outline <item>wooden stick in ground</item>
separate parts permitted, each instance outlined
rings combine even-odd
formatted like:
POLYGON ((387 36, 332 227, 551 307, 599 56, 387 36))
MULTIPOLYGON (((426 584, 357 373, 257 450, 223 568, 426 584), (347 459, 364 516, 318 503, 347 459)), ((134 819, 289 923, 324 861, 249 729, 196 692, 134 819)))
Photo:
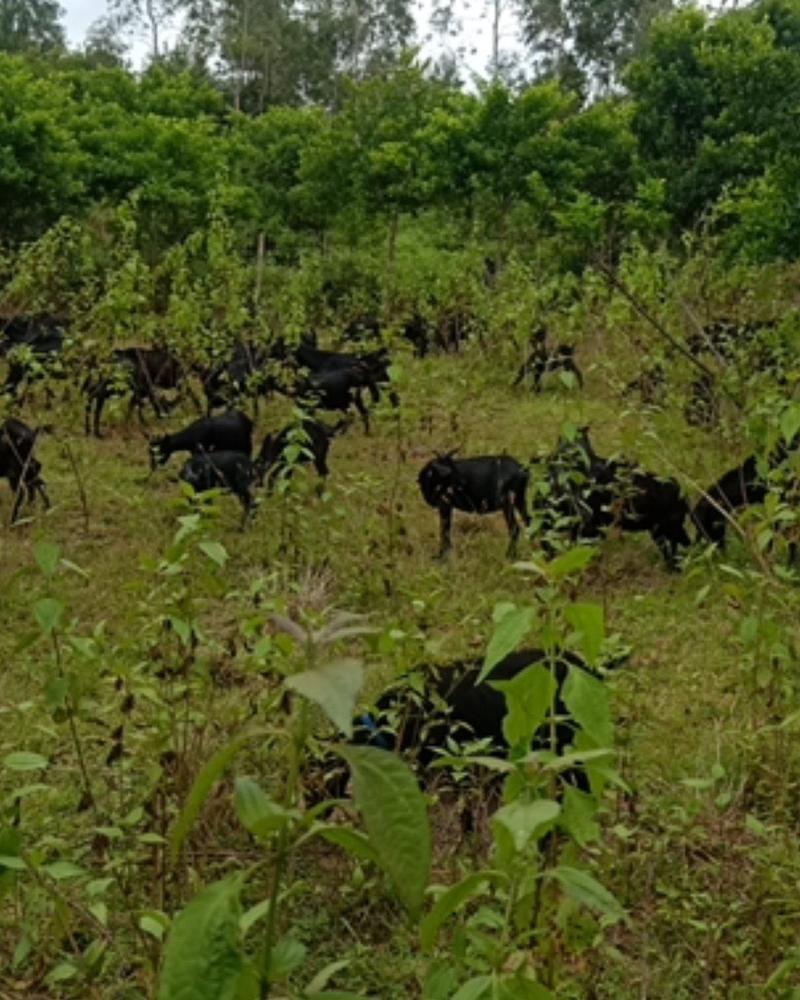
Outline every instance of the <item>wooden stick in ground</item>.
POLYGON ((69 462, 76 480, 80 498, 84 524, 84 532, 89 533, 89 514, 88 501, 83 480, 72 450, 68 442, 62 442, 63 451, 69 462))

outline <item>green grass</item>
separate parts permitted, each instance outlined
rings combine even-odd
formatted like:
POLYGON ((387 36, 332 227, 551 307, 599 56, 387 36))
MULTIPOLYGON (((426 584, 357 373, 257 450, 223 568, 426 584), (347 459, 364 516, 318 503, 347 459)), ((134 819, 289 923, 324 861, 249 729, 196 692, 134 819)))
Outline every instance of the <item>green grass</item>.
MULTIPOLYGON (((265 496, 248 531, 240 532, 237 501, 221 497, 212 533, 230 553, 219 592, 203 591, 198 604, 203 633, 195 668, 210 679, 183 689, 184 679, 158 677, 159 664, 174 648, 157 623, 161 580, 156 572, 185 509, 176 480, 180 457, 150 477, 144 437, 110 410, 106 440, 84 440, 78 400, 23 413, 32 422, 58 425, 39 448, 54 508, 4 532, 0 541, 0 657, 0 760, 15 750, 37 751, 52 762, 41 776, 0 769, 0 796, 7 801, 23 780, 47 785, 24 801, 20 826, 28 844, 49 860, 68 856, 98 877, 111 873, 134 889, 109 901, 111 937, 107 966, 94 986, 45 983, 43 978, 69 943, 43 898, 30 910, 13 891, 0 909, 0 956, 10 957, 25 926, 35 939, 31 958, 0 978, 1 995, 135 997, 151 994, 159 947, 136 927, 143 909, 177 907, 194 885, 253 860, 253 847, 236 822, 226 784, 213 796, 191 836, 186 868, 164 897, 161 851, 137 842, 133 831, 164 833, 201 763, 249 718, 261 719, 269 687, 252 642, 270 633, 267 611, 277 604, 295 616, 337 608, 370 613, 383 638, 366 644, 366 697, 411 663, 481 655, 490 636, 495 603, 532 600, 532 580, 504 559, 507 538, 502 518, 455 514, 453 554, 445 564, 435 562, 439 523, 417 492, 416 473, 434 451, 458 447, 462 455, 504 451, 524 461, 551 449, 564 422, 590 425, 597 452, 624 451, 650 469, 706 484, 738 458, 685 424, 677 410, 647 414, 620 400, 607 356, 595 350, 584 394, 565 390, 555 378, 540 397, 509 389, 516 359, 475 347, 460 357, 402 358, 398 366, 402 409, 379 406, 369 438, 357 422, 331 446, 329 483, 320 491, 311 471, 300 471, 290 497, 265 496), (50 653, 42 642, 18 652, 19 640, 33 630, 32 604, 48 590, 32 559, 37 540, 57 541, 64 557, 86 572, 61 572, 56 589, 78 634, 87 635, 104 622, 104 636, 79 723, 100 805, 97 817, 78 811, 78 768, 65 721, 53 718, 41 701, 50 653), (125 817, 125 811, 157 777, 158 760, 169 746, 183 749, 166 785, 172 799, 150 819, 125 817), (120 721, 126 726, 125 758, 111 768, 104 763, 120 721), (117 681, 131 676, 137 705, 125 716, 117 681), (172 730, 154 703, 158 697, 174 698, 172 730), (87 517, 65 445, 70 446, 87 498, 87 517), (120 842, 97 834, 97 826, 119 827, 120 842), (115 843, 125 842, 123 872, 115 869, 115 843)), ((601 946, 578 955, 562 941, 566 996, 622 998, 754 997, 797 939, 800 921, 794 890, 800 862, 796 846, 798 753, 791 737, 763 731, 797 703, 791 674, 785 691, 753 691, 740 632, 752 591, 731 595, 720 567, 670 575, 649 536, 610 536, 580 586, 580 596, 603 603, 609 632, 618 633, 634 653, 612 680, 622 771, 632 793, 609 799, 602 847, 595 847, 606 883, 629 909, 629 926, 608 932, 601 946)), ((311 950, 311 972, 343 954, 352 961, 341 986, 384 998, 417 996, 425 964, 381 880, 371 870, 360 873, 331 847, 316 847, 299 862, 292 917, 311 950)), ((471 860, 441 815, 435 820, 437 877, 446 882, 471 860)), ((239 769, 274 785, 281 767, 253 749, 239 769)), ((262 406, 257 437, 284 424, 290 407, 281 399, 262 406)), ((740 573, 750 565, 746 551, 734 547, 729 560, 740 573)), ((176 428, 193 416, 179 409, 168 422, 176 428)), ((0 517, 11 510, 7 491, 0 495, 0 517)), ((518 553, 524 560, 536 543, 526 540, 518 553)), ((785 614, 787 634, 794 638, 792 616, 785 614)))

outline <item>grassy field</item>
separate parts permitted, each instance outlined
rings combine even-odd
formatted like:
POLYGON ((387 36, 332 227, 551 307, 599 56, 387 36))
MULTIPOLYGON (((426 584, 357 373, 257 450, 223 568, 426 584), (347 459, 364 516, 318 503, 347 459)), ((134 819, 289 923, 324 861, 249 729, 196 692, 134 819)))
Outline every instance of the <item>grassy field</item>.
MULTIPOLYGON (((142 913, 177 909, 197 885, 253 860, 254 847, 237 823, 225 781, 208 803, 191 837, 186 869, 172 882, 164 872, 163 846, 142 834, 164 835, 200 765, 247 721, 263 717, 271 684, 263 669, 277 655, 267 620, 276 607, 296 618, 335 608, 369 613, 380 634, 351 646, 367 663, 366 699, 409 664, 483 654, 497 601, 530 602, 532 580, 504 558, 506 535, 502 518, 455 515, 454 550, 448 563, 437 563, 438 519, 418 495, 416 473, 434 451, 457 447, 463 456, 505 451, 523 461, 552 449, 563 423, 589 424, 598 453, 624 452, 654 471, 679 475, 691 496, 742 455, 684 423, 678 409, 644 413, 622 398, 601 346, 590 342, 579 351, 587 382, 583 394, 552 381, 541 396, 509 388, 517 358, 474 346, 461 356, 398 360, 399 412, 382 402, 369 437, 356 422, 332 446, 325 489, 304 469, 288 495, 265 496, 248 531, 239 531, 239 507, 231 497, 220 498, 208 533, 225 546, 230 559, 188 598, 164 569, 185 504, 176 479, 181 459, 149 476, 145 437, 111 410, 105 440, 83 439, 79 400, 23 411, 29 422, 54 425, 39 449, 54 508, 3 532, 0 542, 0 714, 0 760, 22 751, 42 754, 50 764, 37 772, 0 769, 5 826, 20 829, 26 850, 46 861, 68 860, 90 874, 56 881, 54 893, 10 889, 0 911, 0 996, 152 996, 160 947, 140 925, 142 913), (52 706, 53 652, 47 642, 24 643, 35 631, 32 605, 52 590, 65 605, 63 663, 77 675, 79 730, 97 807, 80 810, 81 777, 67 718, 52 706), (111 934, 94 982, 52 976, 63 956, 88 944, 86 880, 116 879, 102 897, 111 934), (190 606, 201 632, 188 676, 160 669, 175 656, 175 636, 165 635, 160 616, 167 603, 173 615, 190 606), (71 564, 49 583, 34 567, 33 546, 54 541, 71 564), (68 635, 95 637, 87 654, 68 635), (123 756, 107 763, 116 742, 123 756)), ((766 992, 764 984, 780 961, 791 955, 800 931, 797 785, 800 757, 791 728, 777 728, 796 700, 792 588, 754 582, 749 554, 735 542, 723 561, 694 556, 682 573, 669 573, 649 536, 613 535, 581 582, 580 596, 603 604, 607 630, 633 649, 629 661, 611 680, 622 774, 632 791, 609 797, 602 840, 587 851, 631 918, 588 948, 559 943, 564 971, 560 997, 657 998, 790 996, 794 973, 766 992), (754 650, 747 622, 755 615, 775 627, 754 650)), ((383 999, 420 996, 425 963, 378 875, 356 867, 334 848, 316 846, 299 859, 290 911, 295 931, 309 948, 311 971, 338 957, 350 959, 342 987, 383 999)), ((434 819, 436 880, 450 882, 483 844, 458 845, 444 815, 434 819)), ((273 399, 260 408, 257 440, 289 417, 287 401, 273 399)), ((239 767, 271 786, 277 763, 253 749, 239 767)), ((174 411, 170 430, 190 420, 189 410, 174 411)), ((7 523, 11 498, 0 495, 0 515, 7 523)), ((520 545, 521 560, 535 549, 535 538, 520 545)))

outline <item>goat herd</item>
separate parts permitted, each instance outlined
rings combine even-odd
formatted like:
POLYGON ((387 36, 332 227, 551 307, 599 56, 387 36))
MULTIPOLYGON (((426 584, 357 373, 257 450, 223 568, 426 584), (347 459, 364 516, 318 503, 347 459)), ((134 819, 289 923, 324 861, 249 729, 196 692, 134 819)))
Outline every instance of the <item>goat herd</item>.
MULTIPOLYGON (((161 348, 138 347, 115 350, 105 366, 92 363, 82 379, 86 432, 100 436, 103 408, 111 397, 126 395, 141 415, 147 401, 159 416, 169 407, 161 392, 186 387, 200 409, 188 377, 200 382, 206 399, 206 414, 179 432, 150 439, 151 469, 178 453, 190 453, 180 475, 198 492, 220 487, 232 492, 242 504, 246 520, 253 506, 252 487, 266 481, 269 487, 281 470, 290 472, 294 462, 312 460, 319 476, 328 475, 328 449, 335 435, 346 428, 351 407, 356 409, 369 433, 369 413, 362 394, 366 391, 374 403, 386 387, 393 407, 400 406, 390 382, 390 358, 386 348, 350 353, 320 350, 311 336, 294 348, 277 342, 268 349, 239 342, 225 362, 208 367, 185 365, 161 348), (253 460, 253 422, 234 406, 243 395, 280 391, 299 399, 304 417, 275 434, 268 434, 253 460), (345 414, 333 428, 318 417, 320 409, 345 414)), ((694 524, 699 536, 722 546, 728 518, 733 511, 765 499, 769 470, 787 458, 784 450, 762 468, 753 456, 718 479, 691 511, 677 481, 648 472, 631 462, 597 455, 585 427, 560 439, 546 462, 533 503, 541 545, 546 553, 553 552, 558 536, 573 541, 598 538, 610 527, 650 533, 670 569, 677 567, 681 550, 690 544, 687 521, 694 524)), ((522 524, 531 525, 527 496, 530 470, 506 454, 461 458, 450 453, 434 457, 419 473, 418 483, 425 502, 440 513, 440 556, 450 549, 453 510, 482 514, 503 511, 510 538, 509 551, 514 552, 522 524)), ((63 352, 66 326, 46 317, 20 317, 1 327, 0 355, 11 353, 7 378, 0 392, 18 400, 37 368, 60 372, 52 362, 63 352)), ((477 690, 463 679, 477 676, 477 665, 461 664, 443 686, 441 678, 431 679, 432 689, 451 706, 452 721, 466 724, 476 736, 500 739, 503 708, 495 691, 484 684, 477 690), (473 711, 474 691, 478 691, 481 711, 473 711)), ((17 518, 22 502, 39 496, 49 505, 40 463, 33 454, 38 433, 13 416, 0 423, 0 477, 6 477, 15 493, 12 521, 17 518)), ((546 332, 540 328, 532 335, 530 352, 513 384, 530 384, 538 393, 545 375, 559 369, 570 373, 581 388, 584 382, 570 345, 548 346, 546 332)), ((508 657, 497 666, 498 676, 507 679, 543 655, 537 650, 508 657)), ((373 717, 364 717, 356 738, 380 746, 388 745, 373 717)), ((418 349, 419 323, 409 326, 408 335, 418 349)), ((578 669, 573 656, 564 654, 562 668, 578 669)), ((393 704, 394 695, 388 695, 385 707, 393 704)))

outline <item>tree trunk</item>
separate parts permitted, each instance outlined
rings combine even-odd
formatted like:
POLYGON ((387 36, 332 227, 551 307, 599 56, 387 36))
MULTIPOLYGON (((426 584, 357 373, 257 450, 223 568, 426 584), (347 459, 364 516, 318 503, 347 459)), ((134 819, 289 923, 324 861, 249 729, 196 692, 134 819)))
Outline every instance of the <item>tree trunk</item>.
POLYGON ((262 230, 258 235, 257 240, 257 253, 254 296, 254 301, 257 307, 260 299, 263 281, 263 276, 265 252, 265 235, 262 230))
POLYGON ((150 27, 152 52, 153 61, 157 61, 160 57, 158 22, 154 5, 154 0, 146 0, 146 15, 148 19, 150 27))
POLYGON ((392 214, 390 222, 388 245, 388 266, 390 270, 394 271, 396 252, 396 246, 399 224, 399 213, 396 209, 392 214))

